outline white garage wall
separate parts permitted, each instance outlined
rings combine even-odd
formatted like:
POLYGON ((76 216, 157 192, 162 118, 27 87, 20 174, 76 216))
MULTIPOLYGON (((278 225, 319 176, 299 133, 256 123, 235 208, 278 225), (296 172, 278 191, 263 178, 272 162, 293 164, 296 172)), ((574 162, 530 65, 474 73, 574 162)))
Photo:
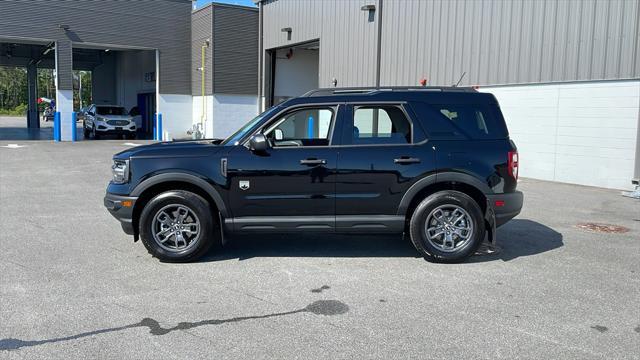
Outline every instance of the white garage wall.
POLYGON ((318 88, 319 54, 319 50, 293 49, 293 55, 288 59, 286 55, 289 49, 281 49, 276 51, 275 81, 274 86, 274 91, 275 103, 278 103, 278 99, 286 99, 302 95, 308 91, 318 88))
POLYGON ((164 140, 189 138, 190 136, 186 133, 192 126, 192 122, 193 100, 191 95, 165 94, 158 94, 158 105, 157 103, 158 112, 162 114, 162 122, 163 132, 169 132, 169 138, 164 137, 164 140))
POLYGON ((611 81, 489 87, 483 87, 480 91, 493 93, 498 100, 508 125, 511 137, 518 147, 521 162, 520 175, 524 177, 619 189, 630 189, 634 170, 639 118, 640 96, 640 81, 611 81))
MULTIPOLYGON (((209 95, 210 96, 205 96, 205 110, 206 114, 205 125, 205 134, 212 134, 210 129, 212 124, 211 120, 213 117, 213 96, 209 95)), ((201 123, 201 118, 203 107, 202 96, 193 96, 193 109, 192 113, 193 117, 193 124, 195 125, 201 123)), ((211 138, 211 136, 206 136, 207 138, 211 138)))
POLYGON ((212 132, 207 132, 207 137, 220 138, 225 138, 233 133, 257 115, 257 111, 258 97, 254 95, 240 95, 214 94, 213 99, 213 120, 212 124, 213 128, 208 128, 212 132))
MULTIPOLYGON (((205 134, 206 138, 225 138, 233 133, 246 123, 257 115, 257 106, 258 98, 254 95, 240 95, 216 94, 212 96, 205 96, 207 117, 205 127, 206 127, 205 134)), ((193 96, 193 124, 200 124, 203 105, 201 96, 193 96)))
POLYGON ((156 68, 155 60, 155 55, 154 51, 134 50, 122 51, 117 52, 117 74, 116 78, 117 86, 117 105, 123 106, 129 111, 132 107, 137 106, 137 95, 140 93, 151 93, 156 91, 156 81, 147 81, 145 78, 145 73, 155 72, 156 68))

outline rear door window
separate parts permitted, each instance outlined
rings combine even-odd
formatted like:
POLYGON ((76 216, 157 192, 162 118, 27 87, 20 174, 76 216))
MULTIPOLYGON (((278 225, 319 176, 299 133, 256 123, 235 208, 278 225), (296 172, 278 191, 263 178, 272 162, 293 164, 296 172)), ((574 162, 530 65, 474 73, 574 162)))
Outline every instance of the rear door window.
POLYGON ((410 144, 412 141, 412 128, 411 124, 400 107, 393 105, 376 105, 368 106, 353 106, 352 132, 351 143, 356 145, 375 144, 410 144))

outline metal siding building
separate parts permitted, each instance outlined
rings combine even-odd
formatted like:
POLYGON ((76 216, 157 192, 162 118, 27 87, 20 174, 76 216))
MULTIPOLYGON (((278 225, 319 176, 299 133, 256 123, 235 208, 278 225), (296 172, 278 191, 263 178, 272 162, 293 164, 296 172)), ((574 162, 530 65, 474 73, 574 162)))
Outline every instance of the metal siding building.
MULTIPOLYGON (((68 64, 71 46, 112 46, 113 48, 156 49, 160 52, 160 71, 163 75, 160 84, 160 92, 167 94, 190 94, 189 52, 191 0, 142 0, 125 2, 114 0, 0 0, 0 38, 9 39, 29 39, 59 42, 65 61, 60 61, 68 64), (69 31, 64 31, 58 27, 62 24, 69 25, 69 31)), ((70 89, 71 75, 62 70, 58 75, 62 89, 70 89)))
POLYGON ((580 1, 425 1, 384 0, 383 11, 382 64, 381 85, 399 85, 416 84, 421 77, 426 77, 432 85, 450 85, 456 83, 464 71, 468 73, 460 84, 467 85, 490 85, 557 82, 581 80, 628 79, 640 77, 640 60, 638 52, 640 34, 638 1, 626 0, 580 1))
POLYGON ((258 12, 256 8, 213 3, 192 13, 191 65, 192 69, 193 121, 207 137, 226 137, 255 115, 258 108, 258 12), (202 46, 205 45, 205 99, 202 98, 202 46), (208 47, 204 43, 207 39, 210 43, 208 47))
POLYGON ((430 85, 453 85, 465 74, 460 85, 480 85, 482 91, 492 92, 499 100, 508 123, 511 135, 518 145, 522 158, 521 175, 535 178, 615 188, 630 188, 632 178, 640 178, 640 158, 635 154, 640 145, 640 0, 516 0, 512 1, 490 0, 331 0, 321 1, 265 0, 258 2, 263 18, 262 38, 263 60, 262 94, 267 105, 298 94, 302 89, 285 89, 280 86, 314 71, 315 81, 305 80, 306 87, 376 86, 416 86, 422 78, 430 85), (316 50, 317 70, 302 71, 299 66, 316 50))
MULTIPOLYGON (((0 42, 9 47, 18 46, 33 46, 46 47, 55 43, 55 65, 44 62, 41 66, 55 67, 57 90, 56 96, 57 110, 61 116, 62 140, 70 140, 72 135, 73 91, 73 67, 82 65, 73 58, 86 52, 96 59, 89 70, 96 72, 96 78, 104 79, 100 93, 94 95, 106 101, 129 107, 136 104, 136 96, 142 93, 153 94, 154 98, 147 101, 150 105, 151 119, 154 113, 162 114, 166 125, 164 129, 176 136, 180 136, 191 124, 191 101, 190 42, 191 0, 150 0, 128 1, 106 0, 101 1, 81 0, 0 0, 0 42)), ((0 56, 0 64, 22 66, 9 56, 0 56)), ((35 59, 43 57, 35 54, 35 59)))

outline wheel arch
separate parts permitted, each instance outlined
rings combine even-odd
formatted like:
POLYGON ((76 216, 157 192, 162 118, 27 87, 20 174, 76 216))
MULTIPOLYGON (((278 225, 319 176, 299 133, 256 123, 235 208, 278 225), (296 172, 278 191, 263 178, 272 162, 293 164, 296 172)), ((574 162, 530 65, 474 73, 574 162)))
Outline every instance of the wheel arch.
POLYGON ((138 234, 138 223, 142 210, 151 199, 160 193, 173 190, 183 190, 192 192, 199 195, 208 201, 213 214, 218 213, 224 218, 227 217, 227 208, 224 203, 220 194, 212 185, 205 180, 195 175, 184 173, 163 173, 151 177, 145 180, 135 187, 130 195, 138 198, 134 206, 132 217, 134 231, 138 234))
POLYGON ((459 191, 466 194, 476 201, 483 213, 487 210, 487 199, 485 195, 493 192, 488 186, 472 176, 467 174, 450 172, 451 173, 441 173, 429 175, 419 180, 410 187, 401 200, 398 210, 397 215, 403 215, 408 221, 419 203, 428 196, 438 191, 445 190, 452 190, 459 191))

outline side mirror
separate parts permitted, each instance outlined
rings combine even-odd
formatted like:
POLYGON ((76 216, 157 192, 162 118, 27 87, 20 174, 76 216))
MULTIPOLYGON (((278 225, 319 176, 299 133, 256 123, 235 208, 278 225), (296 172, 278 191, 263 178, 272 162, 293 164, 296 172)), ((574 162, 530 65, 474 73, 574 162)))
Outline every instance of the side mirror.
POLYGON ((265 136, 262 134, 256 134, 251 137, 249 142, 250 150, 255 152, 259 152, 266 151, 269 147, 269 143, 265 136))

